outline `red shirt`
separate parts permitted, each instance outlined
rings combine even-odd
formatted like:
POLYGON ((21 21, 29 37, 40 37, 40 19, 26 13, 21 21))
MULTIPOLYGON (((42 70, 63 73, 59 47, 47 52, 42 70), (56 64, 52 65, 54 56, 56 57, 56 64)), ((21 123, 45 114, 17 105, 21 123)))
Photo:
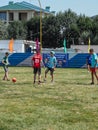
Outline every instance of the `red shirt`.
POLYGON ((33 63, 33 67, 39 68, 41 65, 42 58, 41 54, 37 53, 39 54, 34 54, 33 58, 32 56, 33 63))

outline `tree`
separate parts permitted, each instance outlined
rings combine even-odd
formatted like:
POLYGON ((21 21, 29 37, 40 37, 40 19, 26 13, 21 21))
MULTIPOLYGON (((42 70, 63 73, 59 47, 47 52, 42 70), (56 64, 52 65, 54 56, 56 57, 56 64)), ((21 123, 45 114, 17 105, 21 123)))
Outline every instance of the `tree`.
POLYGON ((8 39, 14 38, 15 39, 26 39, 27 32, 26 28, 26 24, 23 22, 17 21, 15 21, 9 24, 7 29, 8 33, 8 39))
POLYGON ((51 15, 52 16, 46 17, 43 19, 43 47, 53 47, 54 48, 59 47, 59 30, 60 30, 58 26, 58 22, 55 16, 51 15))
MULTIPOLYGON (((88 39, 90 36, 91 42, 91 44, 98 44, 98 16, 91 18, 84 15, 78 15, 70 9, 69 9, 64 12, 60 12, 55 15, 50 15, 42 18, 42 47, 56 48, 57 47, 63 47, 63 41, 65 37, 67 42, 66 44, 68 48, 70 45, 75 44, 80 44, 83 42, 84 44, 88 44, 88 39)), ((38 17, 35 17, 25 23, 23 22, 14 22, 9 25, 7 30, 6 34, 8 30, 8 38, 21 39, 33 40, 34 42, 36 39, 36 38, 40 39, 40 16, 36 16, 38 17)), ((3 32, 1 31, 2 36, 7 36, 2 34, 3 32)), ((3 29, 4 32, 5 34, 5 32, 3 29)))
MULTIPOLYGON (((74 40, 76 40, 76 34, 78 37, 78 28, 76 24, 78 16, 77 18, 77 16, 75 12, 73 12, 69 9, 63 13, 59 12, 61 13, 58 13, 56 17, 57 17, 60 28, 60 30, 61 36, 60 34, 61 38, 60 36, 61 42, 62 43, 63 43, 63 39, 66 38, 67 43, 67 47, 71 47, 69 46, 74 43, 74 40)), ((62 45, 63 47, 63 44, 62 45)))
POLYGON ((93 23, 92 19, 84 15, 80 15, 78 18, 77 23, 77 25, 79 29, 79 37, 81 42, 80 45, 81 43, 88 44, 88 37, 91 37, 92 35, 92 31, 91 31, 93 27, 93 23))
POLYGON ((33 18, 27 22, 27 39, 30 40, 35 40, 36 38, 40 38, 40 17, 35 17, 33 18))
POLYGON ((8 35, 7 32, 7 28, 6 24, 2 21, 0 21, 0 40, 2 40, 6 39, 8 35))

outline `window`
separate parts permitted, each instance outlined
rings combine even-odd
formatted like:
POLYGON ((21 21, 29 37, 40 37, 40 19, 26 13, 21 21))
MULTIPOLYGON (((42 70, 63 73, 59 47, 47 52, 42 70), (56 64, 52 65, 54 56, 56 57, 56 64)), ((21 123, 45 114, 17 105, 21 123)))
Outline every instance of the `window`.
POLYGON ((9 13, 9 21, 13 21, 14 19, 13 13, 9 13))
POLYGON ((19 13, 19 20, 22 21, 27 20, 27 13, 19 13))
POLYGON ((0 20, 6 20, 6 12, 0 12, 0 20))

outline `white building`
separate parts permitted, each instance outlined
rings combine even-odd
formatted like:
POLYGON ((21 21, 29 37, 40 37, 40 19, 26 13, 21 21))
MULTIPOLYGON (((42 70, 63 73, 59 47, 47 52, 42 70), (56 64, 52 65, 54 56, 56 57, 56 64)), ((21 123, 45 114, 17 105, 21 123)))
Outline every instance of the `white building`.
POLYGON ((14 3, 13 1, 9 1, 9 4, 4 6, 0 7, 0 20, 2 20, 6 23, 8 24, 14 21, 27 21, 36 16, 39 16, 40 14, 40 10, 42 13, 42 17, 47 16, 51 14, 52 14, 56 13, 54 11, 50 12, 50 7, 48 6, 44 9, 34 5, 30 3, 24 1, 22 2, 18 2, 14 3))

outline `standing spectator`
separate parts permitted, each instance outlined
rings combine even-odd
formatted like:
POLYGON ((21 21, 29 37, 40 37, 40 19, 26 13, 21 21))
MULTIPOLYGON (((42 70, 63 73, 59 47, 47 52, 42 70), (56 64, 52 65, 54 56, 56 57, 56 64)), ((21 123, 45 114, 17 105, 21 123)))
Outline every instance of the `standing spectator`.
POLYGON ((93 49, 90 49, 89 52, 91 55, 91 64, 90 68, 91 74, 91 80, 92 80, 91 84, 94 84, 94 74, 97 80, 98 83, 98 77, 96 72, 98 65, 98 58, 96 52, 95 54, 93 49))
POLYGON ((6 51, 4 58, 3 56, 2 62, 5 74, 4 75, 3 80, 5 80, 9 81, 8 74, 8 67, 9 63, 8 58, 9 53, 7 52, 6 51))
POLYGON ((38 73, 38 82, 40 85, 41 81, 41 69, 42 57, 39 50, 36 50, 36 54, 33 55, 35 56, 33 56, 31 61, 33 69, 34 69, 34 85, 36 81, 36 76, 38 73))
POLYGON ((46 81, 48 71, 50 71, 51 78, 51 82, 53 82, 54 78, 54 75, 53 75, 57 62, 55 55, 54 57, 55 53, 56 52, 52 51, 50 53, 50 57, 48 58, 46 62, 47 62, 47 67, 46 65, 47 69, 45 71, 45 79, 44 80, 46 81))

